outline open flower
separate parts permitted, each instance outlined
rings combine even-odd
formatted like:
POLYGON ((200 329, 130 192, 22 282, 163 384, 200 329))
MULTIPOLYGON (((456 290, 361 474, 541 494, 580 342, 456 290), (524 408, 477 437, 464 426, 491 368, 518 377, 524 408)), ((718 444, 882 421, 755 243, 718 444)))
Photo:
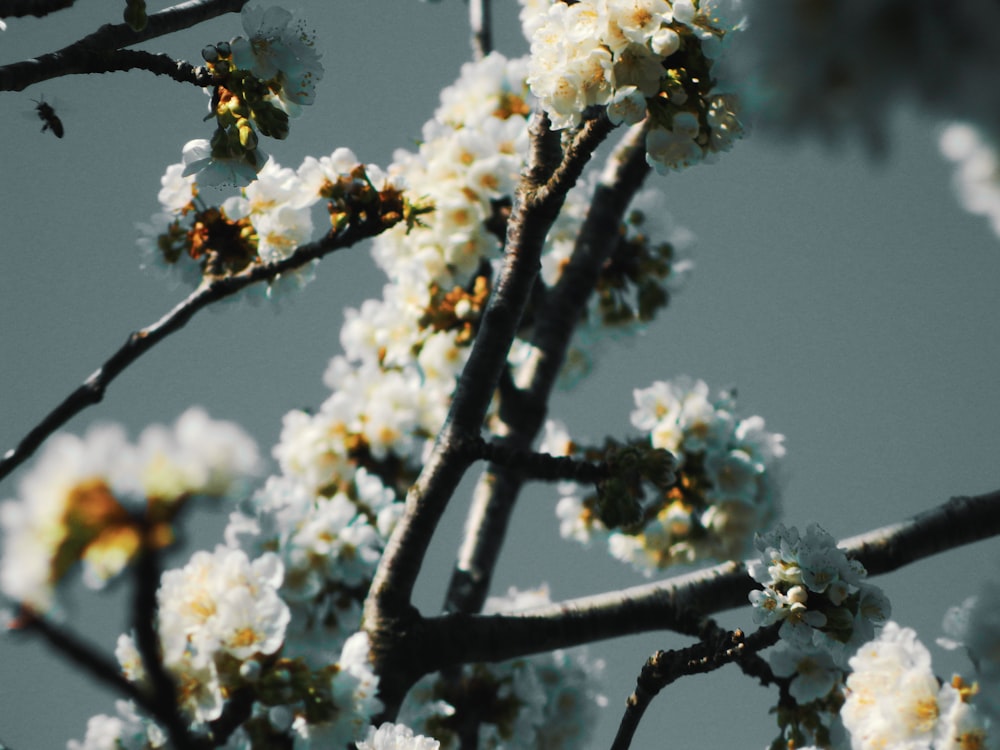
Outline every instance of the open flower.
POLYGON ((302 20, 295 21, 291 12, 279 7, 266 8, 244 6, 241 15, 247 38, 237 37, 231 43, 233 62, 240 69, 248 70, 271 87, 283 104, 309 105, 314 102, 316 82, 322 78, 324 70, 315 47, 315 34, 305 29, 302 20))

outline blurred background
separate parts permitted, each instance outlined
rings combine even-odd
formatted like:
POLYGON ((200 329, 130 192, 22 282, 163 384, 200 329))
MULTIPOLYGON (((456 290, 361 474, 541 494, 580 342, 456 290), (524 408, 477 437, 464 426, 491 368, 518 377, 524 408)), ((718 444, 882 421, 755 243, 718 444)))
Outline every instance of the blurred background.
MULTIPOLYGON (((890 129, 890 150, 876 159, 859 145, 832 147, 755 132, 717 162, 649 182, 664 193, 675 221, 696 235, 694 275, 645 335, 606 346, 587 381, 555 397, 551 411, 582 438, 628 433, 633 389, 684 373, 706 380, 712 389, 737 386, 742 415, 759 414, 787 439, 785 522, 803 527, 814 520, 840 538, 900 520, 956 496, 1000 489, 997 435, 1000 415, 997 283, 1000 278, 1000 243, 985 221, 962 212, 952 194, 950 169, 937 152, 938 123, 901 108, 890 129)), ((138 72, 62 78, 0 97, 0 450, 6 450, 113 352, 132 330, 153 323, 187 292, 141 269, 134 225, 158 209, 159 177, 189 139, 209 137, 202 91, 138 72), (66 128, 63 140, 41 132, 33 99, 52 103, 66 128)), ((316 407, 327 395, 320 378, 337 342, 344 309, 380 292, 384 279, 362 247, 328 257, 305 292, 278 305, 231 302, 202 313, 113 382, 104 401, 69 423, 78 434, 94 421, 118 421, 134 436, 149 422, 171 423, 191 403, 245 426, 267 454, 290 407, 316 407)), ((297 1, 293 4, 316 30, 326 70, 315 104, 293 123, 289 140, 263 146, 285 167, 348 145, 365 161, 387 165, 395 148, 412 148, 443 89, 470 57, 465 3, 297 1)), ((114 695, 81 676, 32 638, 14 634, 0 638, 0 739, 14 750, 47 750, 84 735, 88 716, 113 712, 114 695)), ((777 733, 767 710, 777 698, 731 668, 674 684, 654 700, 633 747, 764 747, 777 733)), ((554 600, 641 583, 646 579, 601 551, 558 540, 554 487, 538 486, 525 495, 515 515, 493 593, 548 582, 554 600)), ((940 677, 968 666, 933 645, 944 613, 997 573, 1000 542, 991 540, 929 560, 876 580, 892 598, 895 620, 915 628, 932 651, 940 677)), ((10 20, 0 39, 0 64, 31 58, 68 44, 106 22, 118 22, 118 9, 83 3, 46 19, 10 20)), ((608 747, 639 668, 653 650, 685 645, 679 637, 656 633, 592 645, 607 662, 605 692, 610 701, 590 746, 608 747)), ((67 600, 68 621, 107 650, 127 625, 124 587, 98 595, 79 588, 67 600)), ((468 493, 456 495, 420 580, 419 605, 428 614, 439 610, 468 504, 468 493)), ((144 46, 199 64, 201 47, 242 33, 238 16, 231 15, 144 46)), ((525 53, 515 3, 496 3, 496 48, 511 57, 525 53)), ((189 545, 213 547, 228 511, 224 509, 189 517, 189 545)), ((752 628, 749 608, 722 615, 724 626, 752 628)), ((0 498, 15 497, 21 470, 0 487, 0 498)), ((173 556, 182 565, 191 546, 173 556)))

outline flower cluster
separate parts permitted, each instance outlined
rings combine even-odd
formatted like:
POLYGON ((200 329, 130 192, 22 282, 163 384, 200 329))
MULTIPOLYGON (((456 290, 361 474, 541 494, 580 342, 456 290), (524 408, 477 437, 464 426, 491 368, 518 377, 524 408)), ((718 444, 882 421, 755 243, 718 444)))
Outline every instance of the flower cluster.
MULTIPOLYGON (((460 747, 459 729, 478 725, 478 747, 493 750, 508 748, 560 749, 583 746, 596 721, 598 709, 606 705, 607 699, 598 692, 598 683, 604 667, 603 661, 590 659, 583 648, 567 652, 561 651, 495 664, 464 665, 459 675, 432 675, 424 678, 411 690, 401 710, 402 721, 437 738, 445 749, 460 747)), ((506 597, 492 597, 485 602, 484 613, 518 612, 549 603, 548 590, 544 588, 519 592, 512 588, 506 597)))
POLYGON ((586 0, 575 3, 527 4, 521 18, 532 43, 528 83, 556 130, 577 126, 591 107, 604 106, 612 123, 635 124, 648 117, 651 125, 647 140, 647 159, 660 172, 679 169, 701 162, 711 154, 729 149, 742 132, 735 95, 720 93, 712 69, 727 30, 718 25, 706 3, 689 0, 586 0))
MULTIPOLYGON (((640 333, 668 304, 672 296, 683 287, 694 265, 688 254, 694 239, 690 231, 675 225, 669 215, 665 193, 655 189, 644 189, 636 195, 619 229, 615 246, 600 271, 595 289, 577 326, 560 375, 560 385, 569 389, 589 372, 593 362, 607 341, 640 333)), ((550 289, 558 284, 571 258, 598 183, 597 174, 592 174, 569 191, 563 208, 547 235, 541 262, 541 279, 550 289)), ((530 344, 531 328, 527 325, 515 340, 508 358, 516 383, 524 388, 530 380, 532 367, 540 353, 530 344)), ((524 317, 530 321, 535 309, 530 305, 524 317)))
POLYGON ((438 750, 441 744, 432 738, 414 734, 411 729, 401 724, 383 723, 379 728, 371 727, 366 739, 357 743, 357 750, 438 750))
POLYGON ((993 581, 986 581, 978 596, 968 598, 961 607, 953 607, 945 616, 944 627, 947 638, 938 639, 939 645, 949 649, 964 648, 975 668, 979 692, 976 700, 980 709, 991 721, 993 726, 1000 727, 1000 585, 993 581))
POLYGON ((945 157, 955 165, 954 186, 961 206, 972 214, 981 215, 987 218, 994 233, 1000 236, 1000 157, 995 146, 982 131, 969 124, 952 123, 941 133, 940 148, 945 157))
POLYGON ((779 715, 783 733, 798 741, 803 730, 822 737, 830 730, 823 725, 836 710, 849 660, 858 648, 874 636, 876 627, 886 622, 890 613, 889 602, 879 589, 865 581, 866 572, 859 562, 848 559, 831 535, 815 524, 802 535, 779 524, 774 531, 757 537, 755 544, 761 556, 748 563, 749 574, 765 588, 750 593, 754 622, 761 625, 780 623, 781 643, 768 654, 772 670, 776 676, 790 679, 789 692, 797 705, 779 715))
MULTIPOLYGON (((178 704, 197 726, 219 719, 225 698, 245 684, 250 674, 255 682, 260 679, 262 667, 281 647, 290 617, 290 611, 278 594, 284 573, 280 560, 271 552, 252 561, 241 551, 219 546, 214 552, 197 551, 183 568, 166 571, 162 576, 157 596, 157 621, 163 665, 171 673, 178 688, 178 704)), ((147 678, 143 663, 132 637, 123 634, 118 640, 116 655, 126 676, 134 682, 144 683, 147 678)))
POLYGON ((490 287, 489 259, 499 255, 505 206, 509 207, 527 143, 525 89, 520 65, 493 54, 480 63, 464 66, 460 81, 444 91, 435 118, 426 125, 419 153, 397 152, 390 179, 407 185, 407 192, 434 209, 407 227, 404 222, 377 237, 372 254, 389 277, 381 299, 369 300, 358 310, 349 310, 340 335, 345 354, 332 359, 324 379, 333 393, 313 414, 297 410, 286 415, 281 439, 274 452, 284 474, 303 484, 308 492, 331 497, 354 483, 357 467, 363 467, 391 490, 402 493, 411 483, 427 445, 444 421, 458 375, 467 358, 490 287), (500 237, 493 223, 500 220, 500 237))
MULTIPOLYGON (((594 537, 607 538, 611 554, 648 574, 671 565, 709 559, 741 559, 749 550, 755 532, 767 526, 776 515, 779 496, 777 467, 784 454, 783 436, 766 431, 762 417, 737 418, 733 393, 724 392, 711 401, 706 383, 683 377, 668 382, 658 381, 649 388, 636 390, 632 424, 646 433, 651 447, 670 451, 677 458, 677 484, 664 492, 655 490, 653 500, 645 502, 639 523, 611 533, 598 519, 596 496, 582 497, 574 486, 564 486, 557 510, 562 537, 589 543, 594 537)), ((549 427, 542 449, 559 456, 575 448, 555 425, 549 427)))
MULTIPOLYGON (((130 750, 154 750, 168 746, 167 734, 156 724, 138 713, 134 704, 130 701, 119 700, 115 702, 116 716, 102 714, 91 717, 88 721, 83 741, 72 739, 67 742, 67 750, 116 750, 121 747, 130 750)), ((235 747, 227 744, 226 748, 235 747)))
POLYGON ((850 661, 852 672, 846 682, 846 699, 839 715, 849 733, 852 750, 877 750, 883 748, 903 748, 945 750, 992 747, 991 722, 979 709, 977 690, 956 676, 950 683, 939 684, 931 666, 931 656, 912 630, 889 621, 878 638, 864 645, 850 661))
MULTIPOLYGON (((229 733, 222 747, 231 750, 262 750, 275 747, 345 747, 363 736, 372 718, 383 706, 376 696, 377 679, 370 667, 367 634, 357 633, 346 642, 337 662, 312 671, 299 661, 279 656, 281 622, 287 619, 287 610, 275 617, 265 613, 282 612, 272 584, 279 568, 262 558, 249 565, 243 553, 217 550, 214 560, 194 559, 189 566, 166 577, 165 586, 180 586, 189 598, 161 613, 160 625, 165 664, 176 680, 178 699, 197 736, 206 736, 210 728, 205 722, 222 715, 225 700, 236 690, 253 697, 249 718, 229 733), (208 631, 225 638, 230 624, 241 619, 247 627, 237 629, 226 644, 213 643, 208 631), (261 641, 243 643, 242 635, 250 627, 254 634, 269 631, 261 641), (183 646, 180 662, 171 662, 171 646, 183 646), (233 586, 229 593, 212 589, 220 580, 233 586), (255 616, 246 618, 251 607, 255 616)), ((89 720, 84 741, 70 741, 69 750, 107 750, 112 747, 151 750, 168 746, 166 732, 155 722, 141 715, 130 702, 118 701, 116 717, 99 715, 89 720)), ((141 663, 130 638, 121 636, 117 651, 128 679, 145 681, 141 663)), ((167 596, 161 588, 161 603, 171 603, 167 596)))
MULTIPOLYGON (((138 224, 141 234, 138 243, 146 258, 143 265, 177 272, 189 286, 197 286, 203 279, 235 274, 255 264, 272 263, 289 257, 295 249, 311 240, 314 227, 312 208, 325 200, 332 230, 338 231, 351 221, 368 219, 373 209, 386 227, 401 222, 408 210, 400 192, 375 165, 361 165, 351 150, 341 147, 325 158, 307 157, 297 170, 282 167, 271 160, 262 168, 256 180, 219 206, 207 205, 200 196, 195 176, 188 174, 183 164, 170 165, 161 179, 159 198, 162 209, 148 224, 138 224)), ((265 290, 269 297, 287 283, 300 287, 311 279, 314 264, 271 278, 265 290)))
POLYGON ((147 428, 133 445, 118 426, 94 427, 82 438, 66 434, 54 436, 34 468, 22 481, 19 499, 4 502, 0 514, 4 535, 3 556, 0 560, 0 586, 7 597, 34 610, 45 611, 52 607, 55 588, 77 564, 82 562, 84 581, 96 589, 121 572, 144 546, 163 547, 173 541, 172 521, 189 499, 196 496, 220 498, 237 493, 260 466, 255 442, 233 423, 211 420, 202 409, 192 408, 180 416, 172 429, 160 425, 147 428))
POLYGON ((889 602, 878 588, 865 581, 866 571, 858 561, 848 559, 831 535, 816 524, 810 525, 803 536, 794 527, 789 529, 780 524, 772 531, 757 537, 755 544, 760 556, 748 563, 749 574, 765 589, 751 592, 750 600, 754 607, 754 622, 763 625, 781 622, 780 637, 787 643, 802 647, 813 646, 831 654, 835 663, 843 667, 859 645, 871 639, 877 626, 883 624, 890 614, 889 602))
POLYGON ((321 492, 290 476, 271 477, 263 487, 232 514, 224 535, 228 544, 256 556, 270 549, 280 557, 286 574, 279 592, 289 606, 293 616, 286 635, 284 655, 304 658, 314 668, 333 662, 348 637, 361 627, 361 604, 390 533, 403 507, 392 490, 385 487, 379 478, 362 467, 355 470, 349 482, 344 476, 336 488, 321 492))
POLYGON ((215 81, 210 110, 217 123, 211 140, 192 141, 185 146, 185 176, 196 175, 202 185, 245 185, 252 182, 269 158, 258 147, 257 131, 266 136, 282 139, 287 138, 289 114, 298 114, 300 106, 311 104, 315 97, 315 84, 322 78, 323 68, 316 50, 314 34, 305 30, 301 21, 295 22, 291 13, 280 7, 265 9, 246 5, 240 14, 246 36, 208 46, 201 53, 215 81))
POLYGON ((459 81, 442 91, 440 104, 432 120, 424 125, 421 145, 417 153, 397 151, 389 174, 402 177, 409 193, 434 208, 416 227, 401 227, 378 238, 374 252, 375 260, 395 284, 414 274, 425 289, 433 282, 447 292, 455 285, 466 287, 484 260, 498 259, 502 245, 506 218, 527 151, 528 139, 526 118, 529 113, 524 60, 509 61, 495 52, 480 62, 463 65, 459 81))

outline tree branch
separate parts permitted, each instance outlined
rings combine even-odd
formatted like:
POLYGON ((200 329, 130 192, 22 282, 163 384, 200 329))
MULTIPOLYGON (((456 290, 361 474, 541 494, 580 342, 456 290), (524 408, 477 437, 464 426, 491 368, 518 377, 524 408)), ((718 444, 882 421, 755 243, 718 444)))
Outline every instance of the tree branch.
MULTIPOLYGON (((422 629, 427 672, 449 664, 503 660, 635 633, 667 629, 684 631, 693 611, 704 615, 747 605, 748 593, 758 587, 742 562, 729 562, 657 582, 557 603, 515 614, 486 616, 455 614, 425 620, 422 629)), ((865 566, 871 576, 895 571, 917 560, 1000 534, 1000 490, 976 497, 958 497, 908 520, 844 540, 838 545, 865 566)))
POLYGON ((76 0, 0 0, 0 18, 22 17, 31 16, 40 18, 52 13, 72 6, 76 0))
POLYGON ((609 465, 604 461, 594 462, 567 456, 555 456, 545 453, 513 449, 505 443, 497 441, 486 441, 479 437, 463 441, 462 447, 473 460, 484 460, 501 467, 512 469, 525 479, 534 479, 551 482, 565 480, 581 483, 596 483, 611 476, 609 465))
POLYGON ((364 608, 364 625, 371 638, 373 660, 380 677, 380 695, 386 706, 386 715, 393 715, 413 680, 420 676, 423 646, 419 640, 419 616, 410 604, 414 585, 435 528, 471 461, 461 446, 463 440, 478 436, 538 272, 544 239, 562 207, 565 198, 595 148, 611 128, 592 122, 584 126, 564 155, 544 113, 536 112, 529 127, 531 146, 529 163, 518 187, 506 237, 504 261, 464 369, 458 383, 449 413, 425 467, 407 496, 405 511, 388 543, 373 580, 364 608))
MULTIPOLYGON (((541 309, 537 311, 533 342, 539 357, 530 364, 528 387, 513 398, 501 396, 500 419, 509 428, 500 445, 513 452, 528 450, 544 423, 548 402, 575 328, 583 313, 595 286, 601 267, 612 251, 624 214, 650 169, 645 159, 645 126, 639 125, 629 130, 606 163, 572 255, 557 285, 546 295, 541 309)), ((445 612, 478 612, 482 607, 524 477, 516 468, 491 466, 482 476, 473 497, 461 546, 446 597, 445 612)))
POLYGON ((207 281, 155 323, 132 333, 121 347, 79 387, 71 393, 20 441, 17 446, 7 451, 0 461, 0 481, 29 457, 54 432, 87 407, 101 401, 109 384, 124 370, 163 339, 185 326, 196 313, 211 304, 232 295, 253 283, 271 279, 331 253, 378 234, 389 226, 374 213, 368 221, 350 223, 338 234, 331 233, 319 241, 300 246, 289 256, 279 261, 251 266, 236 274, 207 281))
POLYGON ((160 641, 156 625, 157 613, 156 593, 159 586, 161 571, 159 553, 145 540, 132 569, 133 584, 132 621, 136 636, 136 644, 152 693, 153 716, 161 722, 176 747, 195 749, 206 746, 206 742, 196 740, 188 730, 188 723, 181 714, 177 699, 177 688, 174 680, 165 667, 162 659, 160 641))
POLYGON ((193 26, 212 18, 228 13, 239 12, 248 0, 190 0, 149 16, 147 28, 137 33, 126 24, 105 24, 96 31, 74 43, 56 51, 34 58, 0 67, 0 90, 21 91, 33 84, 65 75, 120 70, 120 68, 106 68, 109 53, 121 48, 130 46, 193 26))
POLYGON ((492 51, 492 24, 490 0, 467 0, 469 7, 469 16, 472 35, 472 42, 473 56, 476 61, 481 60, 492 51))
POLYGON ((36 632, 42 636, 48 644, 87 674, 99 682, 107 685, 127 697, 151 715, 155 715, 155 706, 153 701, 141 690, 122 675, 116 663, 104 657, 97 649, 71 633, 44 619, 40 616, 26 615, 28 619, 23 626, 23 630, 36 632))
POLYGON ((701 635, 701 641, 684 649, 666 651, 660 650, 653 654, 642 668, 636 683, 636 688, 626 701, 626 709, 610 750, 627 750, 641 719, 652 700, 661 690, 682 677, 714 671, 734 661, 741 661, 747 656, 778 641, 778 627, 772 627, 758 632, 753 640, 747 639, 741 631, 723 631, 717 628, 701 635))
POLYGON ((211 72, 204 66, 195 66, 185 61, 175 60, 168 55, 135 50, 115 50, 104 55, 98 60, 94 60, 101 66, 84 72, 91 73, 100 73, 135 70, 145 70, 154 74, 167 76, 181 83, 189 83, 203 88, 212 86, 216 83, 211 72))

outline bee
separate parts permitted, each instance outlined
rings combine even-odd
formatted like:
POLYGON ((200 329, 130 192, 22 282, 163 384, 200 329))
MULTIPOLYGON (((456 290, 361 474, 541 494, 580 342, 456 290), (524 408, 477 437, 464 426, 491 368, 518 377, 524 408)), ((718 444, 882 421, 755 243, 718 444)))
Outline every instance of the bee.
POLYGON ((42 133, 50 129, 58 139, 64 137, 64 127, 62 122, 51 105, 44 101, 33 100, 36 104, 36 109, 38 116, 43 122, 42 133))

